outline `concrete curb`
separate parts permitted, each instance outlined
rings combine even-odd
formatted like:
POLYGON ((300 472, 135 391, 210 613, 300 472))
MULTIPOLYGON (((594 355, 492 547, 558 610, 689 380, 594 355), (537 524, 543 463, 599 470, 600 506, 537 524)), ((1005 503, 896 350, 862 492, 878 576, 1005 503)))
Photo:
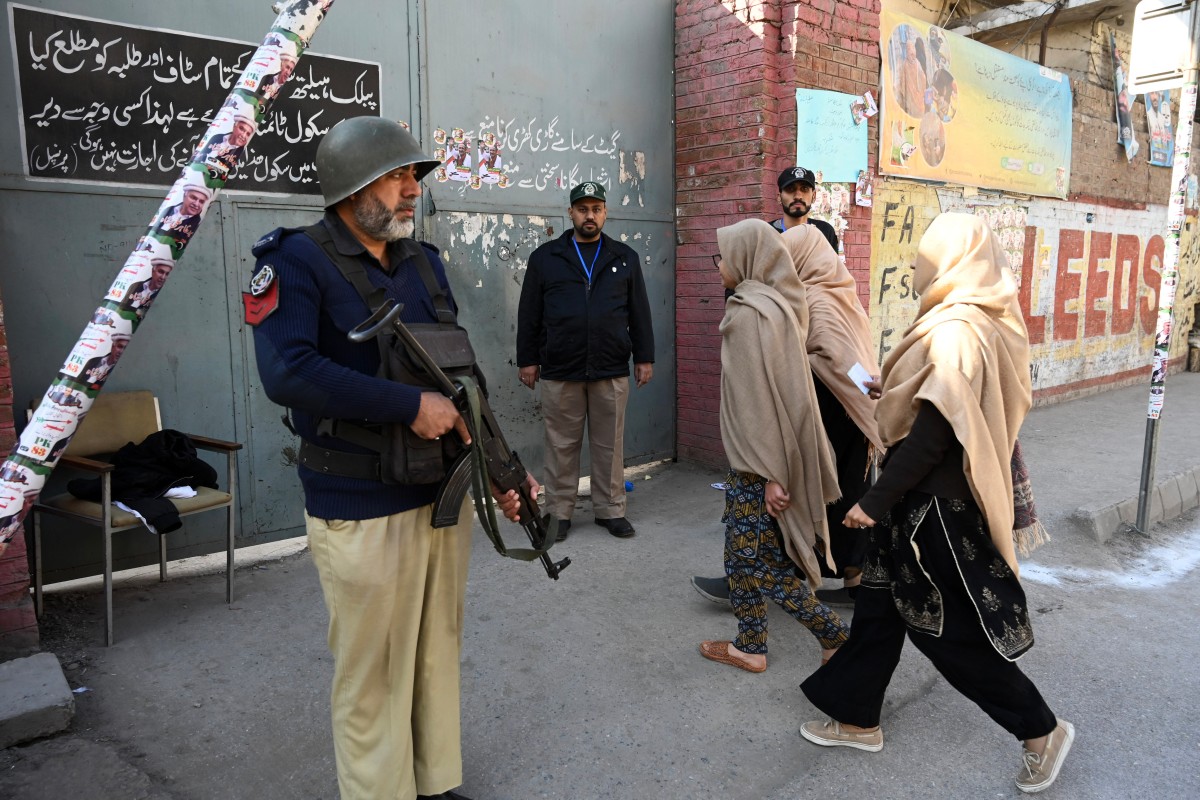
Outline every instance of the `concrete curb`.
MULTIPOLYGON (((1200 505, 1200 465, 1182 473, 1158 481, 1152 491, 1148 521, 1151 525, 1176 518, 1200 505)), ((1072 519, 1081 529, 1090 534, 1101 544, 1107 543, 1115 534, 1135 525, 1137 518, 1138 498, 1135 496, 1116 503, 1093 506, 1082 506, 1073 513, 1072 519)))
POLYGON ((0 685, 5 688, 0 694, 0 749, 60 732, 68 727, 74 715, 74 697, 55 655, 51 653, 39 653, 29 657, 17 659, 0 664, 0 685))

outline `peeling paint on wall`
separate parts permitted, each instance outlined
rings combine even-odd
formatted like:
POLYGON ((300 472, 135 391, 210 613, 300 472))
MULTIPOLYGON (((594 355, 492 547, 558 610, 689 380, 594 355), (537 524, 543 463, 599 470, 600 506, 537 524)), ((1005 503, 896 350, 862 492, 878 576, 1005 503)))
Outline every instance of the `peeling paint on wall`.
MULTIPOLYGON (((1123 377, 1144 368, 1149 378, 1150 356, 1155 332, 1164 248, 1165 208, 1155 205, 1141 212, 1037 197, 1018 204, 1006 197, 963 196, 948 188, 938 190, 911 182, 888 181, 879 187, 872 220, 871 321, 882 360, 912 322, 919 303, 911 288, 911 270, 920 236, 939 211, 964 211, 985 217, 1000 236, 1020 285, 1020 302, 1030 334, 1034 391, 1072 386, 1110 377, 1123 377)), ((1182 238, 1176 329, 1185 329, 1197 303, 1200 278, 1200 237, 1194 219, 1182 238)), ((1175 336, 1170 357, 1186 355, 1186 337, 1175 336)))
POLYGON ((887 354, 900 340, 914 319, 919 301, 912 288, 912 271, 919 241, 929 224, 941 212, 937 193, 932 187, 918 183, 883 179, 876 185, 872 210, 870 317, 880 363, 886 360, 887 354))
POLYGON ((629 191, 622 196, 621 203, 622 207, 630 205, 636 195, 637 206, 643 209, 645 205, 642 190, 642 183, 645 177, 645 153, 640 151, 627 152, 623 150, 619 154, 619 168, 618 179, 620 184, 629 191))
POLYGON ((511 214, 497 215, 453 211, 449 215, 449 240, 442 257, 448 262, 461 263, 465 259, 478 260, 478 266, 484 270, 502 266, 514 271, 526 269, 529 253, 556 234, 543 216, 522 217, 520 222, 511 214))

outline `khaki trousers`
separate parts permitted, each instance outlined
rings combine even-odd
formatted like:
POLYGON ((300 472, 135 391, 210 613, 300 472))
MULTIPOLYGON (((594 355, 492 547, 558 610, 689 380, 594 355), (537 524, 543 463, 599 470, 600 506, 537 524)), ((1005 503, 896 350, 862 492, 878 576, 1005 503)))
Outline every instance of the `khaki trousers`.
POLYGON ((322 520, 306 516, 308 540, 329 613, 328 644, 335 661, 331 700, 336 763, 342 800, 413 800, 418 794, 435 795, 462 784, 459 695, 461 641, 472 515, 461 512, 457 525, 439 530, 431 528, 431 505, 390 516, 360 521, 322 520))
POLYGON ((544 477, 547 511, 556 519, 571 519, 578 491, 580 456, 586 420, 591 459, 591 497, 595 517, 601 519, 624 518, 626 511, 623 454, 624 420, 629 391, 629 377, 622 377, 585 382, 542 380, 542 400, 545 428, 545 466, 544 477))

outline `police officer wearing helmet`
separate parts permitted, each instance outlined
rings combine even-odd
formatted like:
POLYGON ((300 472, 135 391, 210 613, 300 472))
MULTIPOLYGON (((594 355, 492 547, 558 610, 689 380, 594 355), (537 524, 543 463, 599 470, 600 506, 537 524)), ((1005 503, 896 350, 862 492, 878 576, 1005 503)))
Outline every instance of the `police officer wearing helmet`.
MULTIPOLYGON (((466 426, 452 402, 435 390, 380 378, 381 350, 376 342, 351 343, 346 335, 372 313, 346 271, 346 264, 360 264, 373 289, 403 305, 402 320, 407 324, 436 322, 445 303, 457 311, 436 247, 411 240, 421 180, 439 163, 423 154, 417 141, 398 122, 359 116, 336 124, 320 143, 315 160, 327 211, 319 224, 303 230, 276 229, 255 244, 256 268, 245 302, 248 323, 254 325, 257 361, 264 390, 273 401, 288 407, 301 443, 299 474, 304 491, 308 540, 330 615, 328 641, 335 660, 332 712, 337 767, 342 800, 463 798, 449 789, 462 783, 459 698, 459 663, 471 524, 470 512, 462 512, 456 525, 434 530, 430 512, 439 485, 384 482, 376 454, 330 433, 329 421, 353 421, 362 425, 406 426, 423 441, 454 434, 467 440, 466 426)), ((506 517, 516 519, 518 498, 513 491, 497 500, 506 517)))

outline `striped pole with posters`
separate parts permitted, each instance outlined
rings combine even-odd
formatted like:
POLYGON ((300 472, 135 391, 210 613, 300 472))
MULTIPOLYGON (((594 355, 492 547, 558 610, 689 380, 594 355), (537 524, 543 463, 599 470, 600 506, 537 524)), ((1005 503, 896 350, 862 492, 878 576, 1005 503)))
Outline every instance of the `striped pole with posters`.
POLYGON ((234 172, 245 149, 335 0, 287 0, 271 6, 278 16, 193 152, 192 160, 185 166, 79 338, 0 471, 0 555, 22 528, 25 516, 157 296, 230 174, 234 172))

